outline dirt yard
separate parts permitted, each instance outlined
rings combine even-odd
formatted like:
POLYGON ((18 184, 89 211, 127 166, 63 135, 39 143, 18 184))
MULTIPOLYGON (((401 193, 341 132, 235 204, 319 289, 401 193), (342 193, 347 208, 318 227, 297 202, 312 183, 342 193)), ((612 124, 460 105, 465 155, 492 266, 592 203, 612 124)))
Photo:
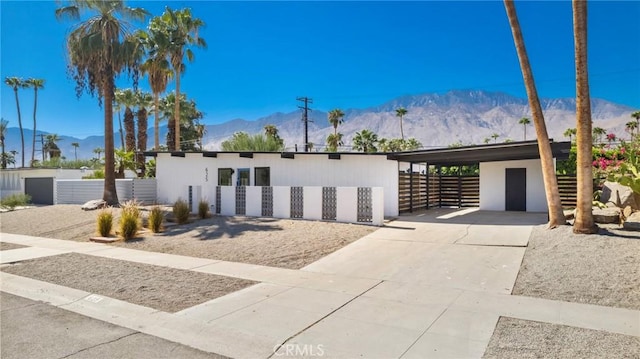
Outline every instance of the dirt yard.
MULTIPOLYGON (((340 223, 264 218, 234 217, 214 216, 204 220, 196 220, 186 225, 170 226, 162 233, 155 235, 148 233, 141 238, 126 242, 117 242, 113 245, 134 249, 238 262, 296 269, 301 268, 374 231, 377 227, 340 223)), ((90 236, 96 233, 96 218, 98 211, 82 211, 79 205, 56 205, 15 211, 0 214, 0 231, 5 232, 79 241, 88 241, 90 236)), ((116 218, 120 211, 114 208, 116 218)))
POLYGON ((151 265, 74 253, 70 253, 23 261, 15 264, 2 266, 1 271, 106 296, 168 312, 175 312, 239 290, 255 283, 247 280, 151 265))
POLYGON ((573 302, 626 308, 640 310, 640 233, 617 230, 603 229, 596 235, 574 235, 571 226, 564 226, 551 230, 539 226, 534 228, 512 294, 573 302))

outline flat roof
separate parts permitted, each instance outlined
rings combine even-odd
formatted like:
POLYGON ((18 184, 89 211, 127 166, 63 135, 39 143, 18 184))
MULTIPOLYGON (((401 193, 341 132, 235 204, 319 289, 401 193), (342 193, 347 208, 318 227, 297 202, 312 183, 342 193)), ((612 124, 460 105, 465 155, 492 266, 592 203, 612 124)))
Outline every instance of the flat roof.
MULTIPOLYGON (((476 145, 451 148, 434 149, 402 152, 388 153, 388 159, 395 160, 402 162, 425 163, 436 165, 465 165, 483 162, 488 162, 514 160, 536 159, 540 158, 538 148, 537 140, 525 141, 495 144, 476 145)), ((571 146, 571 142, 554 142, 550 140, 553 156, 560 161, 568 158, 571 146)))

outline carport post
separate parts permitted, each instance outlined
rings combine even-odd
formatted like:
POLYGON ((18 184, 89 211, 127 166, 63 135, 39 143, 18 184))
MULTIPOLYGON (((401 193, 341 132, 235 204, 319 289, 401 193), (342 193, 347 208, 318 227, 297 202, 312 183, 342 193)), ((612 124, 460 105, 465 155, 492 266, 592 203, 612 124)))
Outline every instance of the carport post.
POLYGON ((439 208, 442 208, 442 179, 441 170, 442 166, 440 165, 438 165, 438 171, 437 169, 438 174, 439 194, 439 198, 438 200, 439 204, 439 208))
POLYGON ((410 211, 412 214, 413 210, 413 162, 410 162, 409 170, 410 172, 410 211))
POLYGON ((463 207, 462 206, 462 179, 461 181, 462 173, 462 169, 461 171, 462 165, 458 166, 458 198, 459 208, 463 207))
POLYGON ((428 162, 425 162, 426 185, 426 209, 429 209, 430 207, 430 187, 429 170, 429 166, 428 162))

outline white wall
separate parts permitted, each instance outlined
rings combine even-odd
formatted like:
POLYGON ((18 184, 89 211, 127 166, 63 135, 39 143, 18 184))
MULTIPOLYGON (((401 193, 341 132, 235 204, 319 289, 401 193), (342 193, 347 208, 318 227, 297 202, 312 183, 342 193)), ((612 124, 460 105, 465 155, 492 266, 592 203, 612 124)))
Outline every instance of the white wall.
POLYGON ((495 162, 486 162, 480 163, 480 210, 505 211, 505 200, 506 182, 505 178, 506 168, 526 168, 526 199, 528 212, 546 212, 548 211, 542 174, 541 163, 539 159, 534 159, 530 160, 505 161, 495 162))
MULTIPOLYGON (((84 176, 92 174, 94 170, 66 169, 62 169, 26 168, 21 169, 8 169, 0 170, 0 199, 16 193, 24 193, 25 185, 25 178, 34 178, 51 177, 55 179, 80 179, 84 176)), ((56 197, 56 189, 54 185, 54 200, 56 197)))
POLYGON ((250 184, 254 185, 255 178, 254 167, 270 167, 271 186, 294 186, 379 187, 384 188, 384 216, 398 216, 398 167, 396 161, 387 160, 385 155, 356 155, 342 154, 340 160, 328 159, 327 154, 295 154, 295 159, 281 158, 280 153, 254 154, 254 158, 244 158, 235 153, 218 153, 216 157, 204 157, 199 153, 188 153, 183 157, 173 157, 168 153, 159 153, 156 159, 156 173, 159 202, 171 203, 180 197, 186 199, 188 195, 185 189, 189 185, 202 185, 202 196, 212 204, 215 199, 215 188, 218 182, 218 168, 231 168, 235 171, 232 180, 235 185, 239 168, 250 168, 250 184))

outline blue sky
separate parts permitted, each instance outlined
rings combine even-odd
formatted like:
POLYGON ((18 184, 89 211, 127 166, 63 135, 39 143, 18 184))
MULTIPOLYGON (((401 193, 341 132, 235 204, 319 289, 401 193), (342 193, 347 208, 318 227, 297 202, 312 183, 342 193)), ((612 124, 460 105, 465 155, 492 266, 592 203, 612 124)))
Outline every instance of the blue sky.
MULTIPOLYGON (((401 95, 448 91, 452 89, 478 89, 504 92, 525 98, 522 78, 502 1, 444 2, 289 2, 131 1, 130 5, 144 7, 154 15, 161 15, 165 5, 175 8, 191 7, 194 15, 204 20, 208 26, 200 33, 209 44, 208 50, 195 50, 195 62, 188 65, 181 87, 205 114, 204 123, 211 124, 238 118, 252 120, 276 111, 296 111, 296 96, 308 96, 314 99, 313 107, 323 110, 371 107, 401 95)), ((1 44, 0 71, 2 76, 38 77, 46 79, 46 88, 39 93, 38 129, 82 138, 103 133, 102 113, 95 99, 86 94, 77 100, 73 83, 66 75, 65 37, 72 23, 57 21, 54 16, 56 1, 0 1, 1 44)), ((589 66, 592 96, 640 109, 640 1, 622 2, 590 2, 589 7, 589 66)), ((541 97, 575 97, 575 89, 571 3, 567 1, 557 2, 516 2, 517 9, 539 92, 541 97)), ((18 126, 13 91, 3 83, 1 87, 1 115, 13 126, 18 126)), ((22 90, 19 94, 25 127, 32 128, 33 90, 22 90)), ((142 89, 148 89, 146 79, 141 81, 142 89)), ((119 81, 119 87, 131 86, 125 81, 119 81)))

